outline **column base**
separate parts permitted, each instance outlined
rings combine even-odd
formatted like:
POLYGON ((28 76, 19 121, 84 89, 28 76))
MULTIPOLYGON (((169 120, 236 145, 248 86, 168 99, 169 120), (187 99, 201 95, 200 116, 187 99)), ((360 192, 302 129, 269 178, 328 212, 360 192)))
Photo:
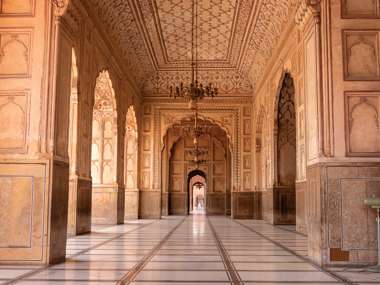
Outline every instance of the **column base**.
POLYGON ((111 225, 120 224, 124 223, 124 190, 116 185, 94 185, 92 192, 92 224, 102 224, 111 225))
POLYGON ((232 192, 232 218, 237 219, 262 219, 262 206, 261 208, 262 192, 232 192))
POLYGON ((307 221, 309 257, 318 264, 325 265, 353 265, 376 264, 377 260, 377 238, 376 211, 365 206, 363 200, 367 197, 380 197, 380 167, 378 163, 360 163, 337 162, 333 163, 322 163, 307 167, 307 194, 306 198, 308 213, 307 221))
POLYGON ((146 219, 160 219, 161 217, 161 191, 151 190, 149 191, 140 191, 139 194, 139 218, 146 219))
POLYGON ((73 236, 77 235, 84 234, 91 232, 91 213, 92 191, 92 183, 91 179, 76 177, 70 178, 69 195, 68 225, 68 236, 73 236))
POLYGON ((125 203, 124 208, 125 206, 124 216, 124 220, 131 220, 138 219, 139 198, 139 190, 134 189, 134 190, 127 189, 126 191, 125 189, 125 203))

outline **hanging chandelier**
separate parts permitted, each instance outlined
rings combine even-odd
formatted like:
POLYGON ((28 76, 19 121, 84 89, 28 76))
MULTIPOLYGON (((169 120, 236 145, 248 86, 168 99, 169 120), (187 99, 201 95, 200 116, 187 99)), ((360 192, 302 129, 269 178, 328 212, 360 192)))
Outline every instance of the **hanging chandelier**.
POLYGON ((198 169, 201 164, 203 164, 207 163, 207 160, 200 158, 205 156, 208 152, 199 148, 199 139, 205 132, 204 128, 198 124, 198 109, 196 104, 194 119, 195 117, 194 127, 192 128, 192 132, 194 139, 193 138, 194 149, 190 151, 189 150, 190 155, 194 158, 190 161, 195 164, 197 169, 198 169))
POLYGON ((218 89, 215 84, 210 83, 206 84, 203 84, 198 81, 198 55, 197 51, 198 43, 198 11, 197 0, 192 0, 192 35, 191 58, 191 83, 187 84, 180 82, 174 86, 169 86, 170 96, 175 98, 179 97, 188 100, 192 103, 196 103, 200 100, 205 97, 214 97, 218 95, 218 89))

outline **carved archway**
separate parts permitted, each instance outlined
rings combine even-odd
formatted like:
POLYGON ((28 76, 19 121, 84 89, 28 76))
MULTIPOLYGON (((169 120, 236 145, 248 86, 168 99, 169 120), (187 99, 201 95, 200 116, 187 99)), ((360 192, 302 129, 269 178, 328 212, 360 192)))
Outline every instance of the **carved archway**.
POLYGON ((99 75, 96 81, 95 92, 95 99, 93 111, 92 143, 91 162, 91 174, 93 182, 92 213, 92 218, 95 223, 103 223, 111 222, 114 218, 113 212, 118 210, 112 208, 112 199, 106 197, 109 191, 117 196, 117 115, 115 94, 108 71, 102 71, 99 75))
POLYGON ((207 194, 207 179, 206 174, 202 171, 197 169, 192 171, 188 174, 188 184, 187 182, 188 190, 187 189, 188 197, 188 206, 189 214, 206 214, 207 197, 206 192, 207 194))
POLYGON ((290 73, 285 73, 282 80, 277 98, 275 114, 274 139, 274 173, 275 185, 273 190, 274 208, 274 222, 277 224, 295 224, 295 205, 296 201, 295 194, 296 170, 296 122, 295 99, 295 94, 294 81, 290 73))
POLYGON ((207 204, 207 213, 216 214, 225 214, 230 213, 231 179, 231 153, 228 144, 228 139, 226 133, 218 126, 209 122, 202 121, 202 124, 206 123, 205 132, 199 139, 199 148, 206 153, 200 158, 207 161, 203 164, 199 165, 199 169, 192 161, 192 157, 190 152, 194 147, 192 138, 186 131, 187 127, 192 125, 192 120, 172 126, 168 131, 164 141, 164 147, 161 154, 162 160, 162 215, 175 214, 189 214, 189 187, 187 178, 190 173, 195 170, 202 171, 208 178, 206 198, 207 204))

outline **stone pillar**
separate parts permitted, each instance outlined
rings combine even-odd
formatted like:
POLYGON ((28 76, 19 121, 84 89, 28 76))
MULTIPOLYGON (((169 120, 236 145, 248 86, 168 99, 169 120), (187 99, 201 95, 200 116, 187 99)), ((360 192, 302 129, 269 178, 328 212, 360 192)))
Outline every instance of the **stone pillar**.
POLYGON ((148 218, 159 219, 161 216, 161 196, 162 190, 158 181, 158 164, 161 160, 157 157, 161 155, 160 148, 160 140, 159 135, 157 137, 157 131, 159 133, 159 117, 154 115, 152 105, 148 104, 143 106, 142 119, 141 117, 142 125, 142 130, 139 137, 141 143, 139 143, 140 149, 139 155, 141 163, 140 162, 139 193, 139 218, 148 218), (153 125, 154 121, 156 125, 153 125))
POLYGON ((2 46, 2 59, 0 65, 0 85, 8 91, 0 90, 0 147, 1 151, 0 158, 0 235, 0 262, 11 263, 31 263, 46 264, 60 262, 65 259, 67 218, 69 171, 67 144, 67 132, 68 126, 71 62, 66 60, 71 57, 71 47, 63 30, 58 16, 54 15, 50 2, 38 1, 18 3, 12 13, 12 4, 7 10, 8 15, 1 15, 3 28, 0 32, 2 43, 7 42, 7 46, 2 46), (10 17, 9 22, 3 17, 10 17))
POLYGON ((377 259, 375 212, 364 206, 365 197, 380 197, 379 136, 379 83, 380 79, 379 68, 379 56, 380 52, 378 42, 380 35, 379 13, 374 2, 363 3, 358 6, 350 5, 349 1, 327 0, 325 1, 304 1, 304 5, 299 8, 297 20, 301 27, 304 41, 306 87, 305 85, 307 124, 307 174, 306 215, 309 252, 309 256, 316 262, 323 265, 332 264, 352 264, 375 263, 377 259))

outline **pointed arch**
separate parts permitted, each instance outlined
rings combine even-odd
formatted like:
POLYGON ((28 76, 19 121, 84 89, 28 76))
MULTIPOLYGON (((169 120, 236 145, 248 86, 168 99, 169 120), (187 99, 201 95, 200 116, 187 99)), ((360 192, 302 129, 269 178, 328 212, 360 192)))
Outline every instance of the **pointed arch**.
POLYGON ((135 110, 133 106, 129 106, 126 117, 126 124, 125 147, 125 174, 124 176, 126 189, 133 190, 137 189, 137 173, 138 165, 137 167, 138 159, 138 141, 137 124, 137 120, 135 110))
POLYGON ((97 169, 96 173, 92 173, 93 181, 97 184, 112 184, 116 183, 117 167, 117 115, 115 94, 111 80, 108 71, 102 71, 96 79, 95 92, 95 96, 93 112, 92 149, 93 151, 91 155, 92 165, 92 169, 97 169))

